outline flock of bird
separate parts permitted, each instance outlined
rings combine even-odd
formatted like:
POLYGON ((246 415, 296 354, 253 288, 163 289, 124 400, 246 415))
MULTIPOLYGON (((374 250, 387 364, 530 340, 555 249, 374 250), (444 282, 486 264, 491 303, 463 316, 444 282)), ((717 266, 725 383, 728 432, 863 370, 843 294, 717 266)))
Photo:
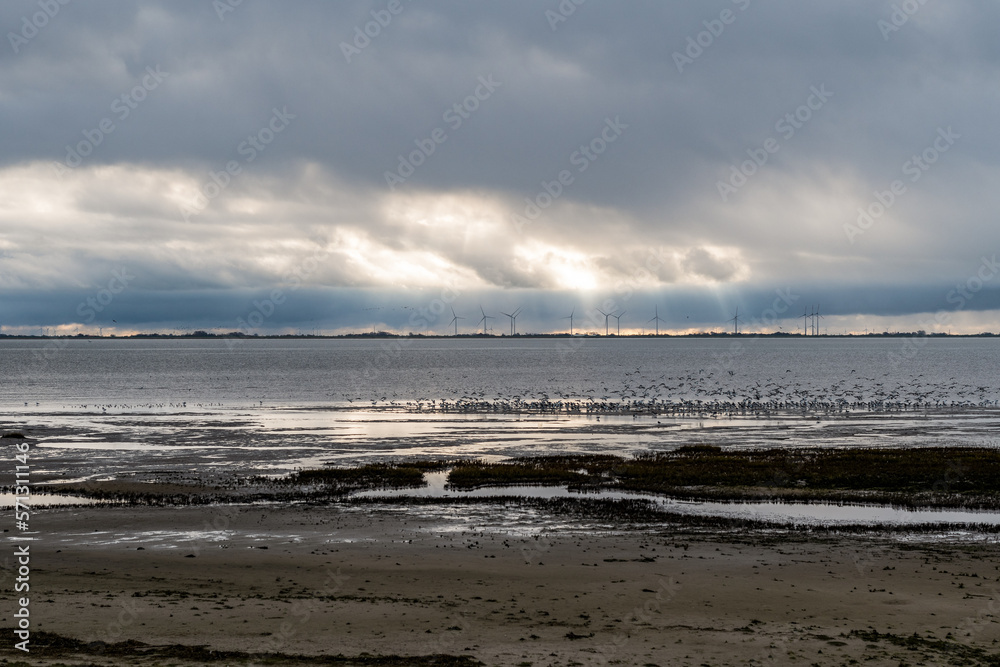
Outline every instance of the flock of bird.
MULTIPOLYGON (((441 391, 442 398, 401 396, 398 391, 374 388, 367 395, 341 393, 342 406, 357 409, 385 409, 412 412, 517 414, 522 413, 612 415, 719 418, 726 417, 768 417, 774 414, 801 413, 848 416, 852 413, 891 413, 945 411, 1000 407, 996 387, 962 384, 955 377, 932 381, 921 375, 907 378, 865 377, 852 370, 847 378, 822 387, 787 370, 771 379, 742 381, 731 371, 704 370, 673 376, 648 377, 638 368, 623 373, 618 383, 588 379, 570 383, 551 377, 548 391, 513 387, 491 390, 441 391), (567 384, 581 385, 572 390, 567 384)), ((84 410, 114 411, 225 408, 221 402, 168 401, 137 403, 92 403, 64 406, 84 410)), ((266 401, 252 401, 264 407, 266 401)), ((428 384, 435 385, 433 373, 428 384)))
MULTIPOLYGON (((179 402, 158 402, 134 403, 87 403, 66 405, 62 407, 83 410, 100 410, 104 412, 111 410, 121 411, 140 410, 158 410, 185 409, 189 407, 187 400, 179 402)), ((224 407, 223 402, 191 402, 190 408, 203 408, 224 407)), ((29 402, 25 402, 24 406, 29 406, 29 402)), ((41 405, 35 401, 36 406, 41 405)))
MULTIPOLYGON (((644 378, 640 369, 625 372, 619 387, 600 382, 575 394, 565 391, 515 391, 501 392, 469 391, 451 398, 390 399, 382 391, 368 399, 372 408, 396 408, 414 412, 494 413, 532 413, 685 417, 767 417, 773 414, 800 412, 804 413, 848 416, 852 413, 899 413, 998 407, 1000 403, 993 387, 962 385, 953 377, 941 382, 924 382, 922 376, 892 383, 887 379, 859 376, 852 370, 850 380, 838 381, 829 386, 814 386, 800 380, 771 379, 738 385, 732 382, 732 371, 725 375, 704 371, 673 377, 644 378)), ((344 396, 351 403, 366 403, 364 396, 344 396)))

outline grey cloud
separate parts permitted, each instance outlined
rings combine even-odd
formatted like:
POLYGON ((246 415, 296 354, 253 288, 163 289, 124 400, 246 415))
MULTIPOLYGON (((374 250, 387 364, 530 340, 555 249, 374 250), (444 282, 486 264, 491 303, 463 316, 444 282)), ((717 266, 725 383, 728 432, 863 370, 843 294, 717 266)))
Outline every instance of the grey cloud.
POLYGON ((720 258, 703 248, 693 248, 686 253, 681 263, 683 269, 697 276, 716 281, 726 281, 736 276, 739 267, 730 259, 720 258))
MULTIPOLYGON (((409 2, 348 64, 341 47, 387 3, 244 2, 220 19, 209 1, 94 2, 67 4, 15 54, 7 41, 0 52, 0 182, 14 194, 0 213, 0 290, 67 290, 92 285, 117 264, 143 266, 145 288, 191 300, 198 290, 234 291, 282 284, 287 270, 319 251, 330 260, 309 276, 318 289, 362 288, 387 291, 395 287, 379 265, 397 261, 400 282, 438 273, 441 282, 466 279, 475 290, 562 290, 569 279, 552 268, 571 255, 605 292, 634 276, 649 248, 662 249, 672 258, 651 268, 661 288, 680 298, 699 277, 732 295, 766 293, 771 285, 824 284, 831 290, 824 300, 863 312, 868 302, 855 291, 864 283, 941 295, 975 268, 982 253, 1000 244, 993 218, 998 149, 996 69, 1000 54, 993 32, 1000 8, 973 2, 928 3, 886 40, 878 24, 892 15, 894 2, 636 2, 625 5, 589 0, 553 30, 546 15, 558 2, 409 2), (852 244, 844 229, 895 180, 904 180, 907 191, 852 244), (205 208, 185 221, 177 205, 235 160, 241 170, 205 208), (394 192, 384 176, 439 128, 448 136, 394 192), (550 207, 520 233, 511 221, 566 169, 572 178, 550 207), (903 166, 950 126, 962 137, 914 181, 903 166), (780 146, 724 203, 716 188, 771 138, 780 146), (404 214, 450 197, 469 224, 421 224, 404 214), (679 73, 674 59, 726 9, 736 17, 679 73), (455 128, 444 117, 489 75, 502 84, 455 128), (600 137, 606 119, 619 117, 629 127, 581 170, 573 155, 600 137), (776 125, 823 85, 833 96, 789 134, 776 125), (244 142, 266 130, 276 108, 296 117, 249 161, 244 142), (58 177, 51 166, 89 138, 100 138, 75 170, 58 177), (142 86, 149 66, 170 73, 131 107, 120 100, 142 86), (96 134, 105 118, 115 129, 96 134)), ((16 33, 38 3, 18 0, 0 6, 0 28, 16 33)), ((919 297, 875 304, 898 316, 926 306, 931 297, 919 297)), ((538 296, 538 314, 556 303, 538 296)))

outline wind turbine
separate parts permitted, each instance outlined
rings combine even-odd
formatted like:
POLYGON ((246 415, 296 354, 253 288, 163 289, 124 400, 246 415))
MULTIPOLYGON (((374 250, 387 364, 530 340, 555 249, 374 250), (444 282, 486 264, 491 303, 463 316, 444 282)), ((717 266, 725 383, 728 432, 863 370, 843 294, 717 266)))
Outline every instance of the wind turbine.
POLYGON ((605 334, 607 337, 608 333, 608 322, 611 315, 611 313, 606 313, 603 311, 599 309, 597 309, 599 313, 600 313, 605 316, 606 333, 605 334))
POLYGON ((655 317, 650 320, 646 323, 655 322, 656 330, 656 335, 659 336, 659 323, 664 320, 658 316, 658 306, 655 306, 655 317))
POLYGON ((616 317, 617 325, 617 333, 616 335, 620 336, 620 318, 628 311, 623 311, 619 314, 612 314, 612 316, 616 317))
POLYGON ((575 314, 575 306, 574 308, 569 316, 561 318, 559 319, 569 319, 570 323, 570 334, 572 337, 573 333, 573 318, 575 314))
POLYGON ((739 325, 738 307, 737 306, 735 316, 730 321, 734 322, 734 334, 739 335, 738 323, 739 325))
POLYGON ((454 324, 455 330, 455 336, 459 335, 458 334, 458 320, 465 319, 464 317, 457 316, 453 308, 451 308, 453 315, 453 320, 448 324, 454 324))
POLYGON ((501 314, 506 316, 510 318, 511 322, 511 335, 514 335, 516 331, 516 318, 521 310, 520 306, 519 308, 512 313, 508 314, 501 311, 501 314))
POLYGON ((806 314, 805 307, 804 308, 804 312, 803 316, 804 324, 803 323, 804 331, 804 335, 809 335, 808 331, 808 327, 810 322, 811 314, 806 314))
POLYGON ((484 310, 481 305, 482 317, 478 324, 483 324, 483 334, 485 337, 486 333, 487 324, 487 320, 491 319, 495 319, 494 317, 486 315, 484 310))
POLYGON ((815 335, 819 335, 819 319, 826 319, 820 315, 819 311, 819 307, 817 304, 813 319, 814 325, 814 329, 815 335))

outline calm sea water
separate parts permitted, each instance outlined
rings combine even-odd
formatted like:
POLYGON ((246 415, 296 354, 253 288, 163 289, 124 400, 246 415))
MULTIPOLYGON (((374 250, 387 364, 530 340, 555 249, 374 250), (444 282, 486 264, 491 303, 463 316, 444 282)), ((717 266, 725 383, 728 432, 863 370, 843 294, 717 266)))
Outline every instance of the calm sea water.
MULTIPOLYGON (((31 437, 31 473, 33 481, 76 481, 125 476, 137 480, 213 480, 248 474, 284 474, 296 468, 406 458, 487 458, 562 453, 633 453, 669 450, 688 443, 711 443, 727 447, 950 446, 997 446, 1000 343, 987 339, 932 339, 916 343, 902 339, 588 339, 284 340, 81 340, 59 341, 0 340, 0 430, 22 430, 31 437), (624 401, 717 402, 776 401, 808 406, 784 411, 696 410, 683 414, 575 414, 522 411, 465 413, 428 410, 431 400, 455 402, 573 401, 611 404, 624 401), (838 402, 892 402, 903 410, 828 410, 808 405, 838 402)), ((666 499, 672 510, 809 523, 888 521, 897 523, 1000 522, 1000 513, 901 512, 890 508, 740 504, 680 503, 666 499)), ((523 495, 567 495, 566 489, 525 489, 523 495)), ((450 520, 460 522, 471 510, 463 505, 450 520)))
POLYGON ((665 399, 727 399, 761 396, 832 398, 839 395, 866 400, 883 397, 966 402, 999 400, 1000 342, 985 338, 923 339, 918 346, 905 339, 707 339, 695 338, 623 339, 562 339, 244 340, 79 340, 57 341, 0 340, 0 407, 8 410, 36 402, 52 407, 80 404, 202 403, 294 405, 343 404, 474 397, 636 397, 644 394, 665 399))
POLYGON ((303 466, 405 457, 500 457, 564 452, 629 453, 670 449, 696 441, 731 447, 995 445, 1000 342, 988 339, 928 339, 917 344, 901 339, 664 338, 660 339, 513 339, 297 340, 0 340, 0 428, 26 430, 37 442, 39 474, 68 479, 127 474, 199 475, 259 471, 279 473, 303 466), (415 411, 406 407, 435 400, 513 401, 520 400, 666 401, 866 401, 919 402, 944 408, 887 413, 853 410, 850 415, 813 410, 763 415, 714 413, 677 417, 644 415, 470 414, 415 411))

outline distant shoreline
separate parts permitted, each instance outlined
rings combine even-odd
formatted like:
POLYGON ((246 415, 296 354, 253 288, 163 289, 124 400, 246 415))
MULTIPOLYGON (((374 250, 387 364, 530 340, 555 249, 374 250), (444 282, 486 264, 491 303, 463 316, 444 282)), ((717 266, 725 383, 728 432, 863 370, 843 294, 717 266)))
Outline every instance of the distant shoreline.
POLYGON ((222 340, 243 339, 288 339, 299 340, 322 339, 374 339, 378 340, 409 339, 545 339, 549 338, 570 339, 596 339, 717 338, 750 339, 759 338, 799 339, 824 338, 861 338, 865 339, 896 338, 989 338, 1000 335, 992 332, 984 332, 972 334, 929 333, 921 331, 909 332, 891 332, 860 334, 855 333, 839 334, 809 334, 777 332, 773 333, 729 333, 711 332, 680 334, 628 334, 616 335, 552 333, 506 334, 423 334, 415 333, 401 334, 385 332, 341 334, 246 334, 235 332, 220 334, 198 332, 182 334, 145 333, 125 335, 95 335, 91 334, 49 335, 0 334, 0 339, 21 340, 60 340, 85 339, 89 340, 170 339, 218 339, 222 340))

